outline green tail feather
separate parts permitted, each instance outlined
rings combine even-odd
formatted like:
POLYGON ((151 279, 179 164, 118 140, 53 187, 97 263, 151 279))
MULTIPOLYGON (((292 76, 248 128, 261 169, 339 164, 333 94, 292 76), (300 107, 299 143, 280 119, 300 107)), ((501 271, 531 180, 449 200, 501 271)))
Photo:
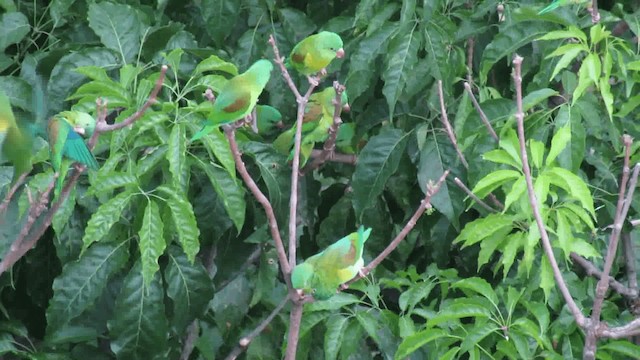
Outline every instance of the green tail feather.
POLYGON ((555 1, 549 5, 541 10, 539 11, 538 15, 541 15, 552 11, 559 7, 559 1, 555 1))

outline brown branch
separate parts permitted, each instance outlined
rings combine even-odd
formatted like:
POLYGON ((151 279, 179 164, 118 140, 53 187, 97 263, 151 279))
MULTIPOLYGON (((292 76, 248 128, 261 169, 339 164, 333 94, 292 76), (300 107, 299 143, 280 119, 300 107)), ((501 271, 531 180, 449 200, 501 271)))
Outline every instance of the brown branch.
MULTIPOLYGON (((571 259, 582 267, 585 271, 588 276, 592 276, 598 279, 602 278, 602 272, 596 268, 597 267, 588 260, 581 256, 577 254, 572 252, 570 255, 571 259)), ((627 287, 613 278, 614 277, 609 276, 609 281, 612 288, 618 293, 630 299, 635 299, 638 295, 637 290, 633 291, 632 289, 627 287)))
POLYGON ((441 186, 446 179, 450 171, 446 170, 434 185, 428 184, 426 194, 420 205, 412 216, 400 232, 384 250, 373 260, 366 266, 362 268, 359 275, 355 277, 345 284, 348 285, 364 277, 368 274, 387 257, 388 257, 405 238, 414 227, 419 219, 427 209, 433 208, 430 202, 433 196, 439 191, 441 186))
POLYGON ((623 137, 623 142, 625 146, 625 151, 622 177, 613 228, 610 237, 601 277, 596 286, 596 295, 593 304, 591 317, 592 325, 587 328, 584 347, 584 357, 587 359, 595 359, 598 334, 600 326, 600 317, 605 296, 609 286, 609 277, 616 254, 620 235, 629 207, 626 203, 630 203, 635 189, 640 168, 640 164, 636 165, 630 182, 629 179, 629 162, 632 140, 630 136, 625 134, 623 137), (628 180, 629 182, 628 196, 625 197, 628 180))
POLYGON ((472 90, 469 82, 464 82, 464 86, 472 101, 472 102, 482 121, 492 138, 497 142, 499 141, 499 138, 492 126, 486 115, 480 106, 472 90))
MULTIPOLYGON (((622 239, 624 248, 625 266, 627 274, 628 284, 629 289, 638 297, 638 289, 637 274, 635 260, 635 255, 634 246, 629 233, 622 233, 622 239)), ((613 282, 612 285, 613 288, 613 282)))
MULTIPOLYGON (((17 190, 24 182, 26 178, 29 174, 29 172, 25 172, 18 178, 16 182, 9 190, 0 206, 0 214, 4 213, 8 207, 10 203, 12 198, 17 190)), ((4 217, 0 219, 0 223, 2 223, 4 219, 4 217)))
MULTIPOLYGON (((343 163, 353 165, 357 164, 357 156, 354 154, 348 154, 338 153, 334 151, 333 153, 329 155, 326 161, 331 162, 343 163)), ((319 156, 324 153, 324 150, 313 149, 310 156, 314 158, 319 156)))
POLYGON ((632 219, 631 221, 630 219, 630 224, 634 227, 640 226, 640 219, 632 219))
POLYGON ((286 68, 284 64, 285 58, 280 56, 279 50, 276 44, 275 38, 272 33, 269 38, 268 43, 272 45, 272 48, 274 52, 275 60, 274 60, 279 67, 281 71, 283 77, 285 81, 293 93, 297 100, 303 98, 293 81, 286 68))
POLYGON ((466 44, 467 50, 467 83, 473 83, 473 61, 475 42, 475 38, 473 37, 469 37, 466 44))
POLYGON ((592 19, 592 23, 595 24, 599 22, 600 20, 600 15, 598 9, 598 4, 597 0, 592 0, 592 3, 590 11, 592 19))
POLYGON ((285 355, 285 360, 296 360, 297 344, 298 346, 300 328, 303 312, 303 303, 299 301, 293 301, 292 308, 290 313, 289 330, 287 338, 287 347, 285 355))
POLYGON ((466 169, 470 167, 469 166, 463 154, 460 149, 454 132, 448 119, 447 111, 445 105, 443 92, 442 85, 442 81, 438 79, 438 92, 440 104, 441 112, 442 113, 441 120, 444 126, 448 136, 457 153, 459 158, 466 169))
POLYGON ((613 328, 609 328, 605 326, 601 331, 600 335, 604 337, 615 339, 632 336, 640 335, 640 317, 639 317, 625 325, 613 328))
POLYGON ((238 356, 244 352, 252 341, 256 337, 269 325, 276 315, 280 313, 284 307, 288 302, 290 298, 289 296, 286 296, 263 321, 252 331, 248 335, 243 337, 239 340, 238 344, 224 360, 235 360, 238 356))
POLYGON ((237 169, 245 183, 256 199, 263 207, 267 216, 269 225, 270 232, 274 241, 280 264, 281 270, 288 284, 289 284, 288 275, 291 272, 291 268, 287 258, 277 222, 273 208, 270 202, 267 198, 261 191, 247 170, 241 156, 235 137, 235 130, 232 126, 223 125, 225 134, 229 142, 230 147, 237 169))
POLYGON ((307 166, 303 169, 303 173, 308 173, 318 168, 328 160, 335 152, 335 148, 338 130, 340 125, 342 124, 341 114, 342 108, 342 94, 346 88, 337 81, 334 81, 333 86, 336 93, 334 100, 334 110, 333 121, 328 130, 328 137, 324 143, 322 152, 307 166))
POLYGON ((455 177, 454 180, 455 184, 460 188, 471 198, 477 203, 487 210, 491 212, 497 212, 499 211, 491 207, 475 195, 458 177, 455 177))
POLYGON ((586 326, 587 320, 578 307, 571 295, 554 256, 550 240, 542 219, 538 205, 534 188, 526 150, 526 143, 524 131, 524 116, 522 100, 522 87, 521 66, 523 58, 516 54, 513 60, 514 68, 514 72, 513 76, 516 92, 516 97, 517 111, 515 115, 517 122, 517 127, 520 146, 520 150, 530 205, 532 209, 541 237, 543 247, 553 271, 555 281, 568 307, 575 319, 577 324, 581 327, 586 326))

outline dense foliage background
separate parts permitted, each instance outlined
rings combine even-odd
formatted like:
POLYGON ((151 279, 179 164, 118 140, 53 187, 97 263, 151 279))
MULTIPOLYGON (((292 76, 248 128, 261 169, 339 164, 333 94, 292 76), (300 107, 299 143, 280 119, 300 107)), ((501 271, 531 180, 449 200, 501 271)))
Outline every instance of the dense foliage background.
MULTIPOLYGON (((584 6, 569 6, 538 16, 545 1, 380 0, 348 1, 243 0, 159 1, 0 1, 0 6, 0 88, 10 96, 15 112, 27 121, 36 115, 32 92, 36 73, 45 78, 48 113, 74 108, 94 113, 96 98, 107 99, 111 122, 118 122, 134 113, 146 101, 163 63, 170 67, 157 102, 131 127, 102 135, 94 152, 102 167, 82 177, 35 248, 0 278, 0 353, 27 359, 191 359, 212 359, 225 356, 288 295, 263 211, 237 174, 228 143, 220 130, 202 142, 187 143, 208 113, 204 90, 218 91, 224 82, 259 58, 274 58, 266 39, 273 33, 284 55, 302 38, 322 29, 340 33, 345 43, 346 58, 334 60, 322 88, 337 80, 346 85, 352 110, 341 119, 356 126, 352 146, 358 155, 357 165, 330 162, 301 178, 298 212, 299 261, 311 255, 363 224, 374 229, 365 247, 365 264, 382 251, 420 205, 429 181, 438 179, 447 168, 452 173, 432 201, 435 210, 423 215, 407 238, 372 274, 329 300, 305 304, 297 359, 361 359, 377 358, 448 359, 569 359, 582 357, 584 337, 556 288, 527 197, 516 132, 511 59, 516 52, 523 57, 524 110, 527 144, 539 202, 562 274, 579 308, 589 315, 598 281, 571 257, 578 254, 602 269, 616 209, 624 154, 623 133, 639 139, 640 9, 634 1, 600 1, 597 25, 584 6), (436 81, 442 80, 446 109, 469 167, 463 165, 443 127, 436 81), (476 204, 452 181, 456 176, 482 199, 492 193, 505 207, 496 213, 476 204), (467 80, 501 141, 496 142, 488 132, 463 85, 467 80)), ((250 173, 271 201, 285 238, 291 170, 286 158, 270 146, 277 133, 257 135, 241 129, 237 135, 250 173)), ((640 250, 630 259, 617 256, 611 275, 633 291, 629 296, 609 292, 601 316, 610 326, 621 325, 640 316, 635 268, 640 264, 640 250)), ((289 322, 288 305, 246 349, 246 358, 281 359, 289 322)), ((22 188, 0 219, 0 253, 5 254, 27 221, 28 193, 22 188)), ((296 101, 277 71, 259 101, 279 108, 288 127, 295 121, 296 101)), ((31 192, 43 191, 53 177, 44 140, 34 144, 35 169, 27 182, 31 192)), ((638 358, 640 347, 630 338, 600 341, 597 356, 602 359, 638 358)), ((622 236, 626 254, 640 243, 638 230, 625 221, 622 236)), ((0 165, 2 193, 7 190, 13 169, 0 165)), ((640 203, 635 196, 627 220, 639 217, 640 203)), ((637 143, 631 146, 631 166, 640 160, 637 143)), ((307 89, 307 79, 295 77, 300 88, 307 89)))

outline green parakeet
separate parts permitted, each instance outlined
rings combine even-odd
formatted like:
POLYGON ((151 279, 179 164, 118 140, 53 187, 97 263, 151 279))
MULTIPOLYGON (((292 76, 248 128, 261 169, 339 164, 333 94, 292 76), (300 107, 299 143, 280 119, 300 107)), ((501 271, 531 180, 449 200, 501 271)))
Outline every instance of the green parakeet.
POLYGON ((61 173, 61 169, 66 174, 66 168, 62 169, 63 157, 85 164, 89 169, 98 170, 98 163, 88 148, 80 134, 87 136, 92 135, 95 128, 95 119, 86 113, 77 111, 65 111, 56 115, 50 119, 47 129, 48 138, 50 147, 50 155, 52 167, 59 175, 56 185, 56 190, 57 194, 62 188, 64 177, 61 173))
POLYGON ((355 150, 353 146, 353 138, 355 135, 355 123, 343 123, 338 129, 336 140, 336 146, 340 152, 348 154, 354 154, 355 150))
POLYGON ((1 148, 0 155, 0 162, 7 160, 13 164, 14 170, 13 179, 11 184, 13 185, 22 174, 31 171, 32 167, 32 151, 33 137, 30 129, 26 126, 19 126, 15 118, 8 98, 4 92, 0 91, 0 142, 1 148))
POLYGON ((288 60, 287 65, 292 67, 302 74, 307 76, 316 74, 326 68, 335 57, 342 58, 345 54, 343 47, 343 42, 339 35, 334 32, 323 31, 319 33, 309 36, 298 43, 293 49, 288 60))
POLYGON ((538 14, 540 15, 554 10, 559 7, 565 6, 573 4, 582 4, 591 3, 591 0, 554 0, 551 4, 541 10, 538 14))
MULTIPOLYGON (((306 107, 303 122, 302 132, 303 136, 301 153, 304 155, 312 151, 315 142, 325 141, 328 135, 328 130, 333 121, 333 116, 335 109, 333 102, 336 96, 335 88, 331 87, 327 87, 323 91, 312 94, 306 107)), ((281 134, 275 139, 273 144, 275 149, 284 154, 288 153, 293 145, 295 133, 295 126, 281 134)), ((348 111, 349 109, 347 92, 345 90, 342 94, 341 100, 344 111, 348 111)), ((307 156, 303 156, 302 165, 306 160, 307 156)))
POLYGON ((264 136, 272 132, 277 128, 280 128, 284 126, 282 122, 282 116, 280 112, 275 108, 267 105, 256 105, 256 118, 258 133, 264 136))
POLYGON ((362 257, 364 244, 370 235, 371 229, 366 229, 361 225, 357 232, 352 233, 344 237, 331 245, 321 252, 312 256, 305 261, 294 268, 291 274, 292 287, 302 290, 307 294, 312 294, 316 300, 325 300, 330 298, 336 293, 337 287, 355 277, 360 271, 364 265, 364 261, 362 257))
POLYGON ((256 104, 259 96, 268 82, 274 65, 268 60, 263 59, 255 62, 247 71, 232 78, 224 85, 217 97, 213 105, 213 109, 209 117, 205 122, 203 128, 194 135, 190 141, 194 141, 207 134, 220 125, 233 122, 243 118, 250 114, 256 104))

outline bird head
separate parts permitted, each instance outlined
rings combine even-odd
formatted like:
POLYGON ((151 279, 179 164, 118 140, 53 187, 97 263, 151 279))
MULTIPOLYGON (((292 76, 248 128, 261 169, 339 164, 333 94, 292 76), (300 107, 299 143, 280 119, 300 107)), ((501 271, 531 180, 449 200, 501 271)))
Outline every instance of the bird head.
POLYGON ((343 58, 345 54, 343 47, 343 42, 339 35, 333 32, 323 31, 318 34, 319 40, 320 40, 320 44, 323 50, 328 50, 335 54, 335 56, 339 58, 343 58))

